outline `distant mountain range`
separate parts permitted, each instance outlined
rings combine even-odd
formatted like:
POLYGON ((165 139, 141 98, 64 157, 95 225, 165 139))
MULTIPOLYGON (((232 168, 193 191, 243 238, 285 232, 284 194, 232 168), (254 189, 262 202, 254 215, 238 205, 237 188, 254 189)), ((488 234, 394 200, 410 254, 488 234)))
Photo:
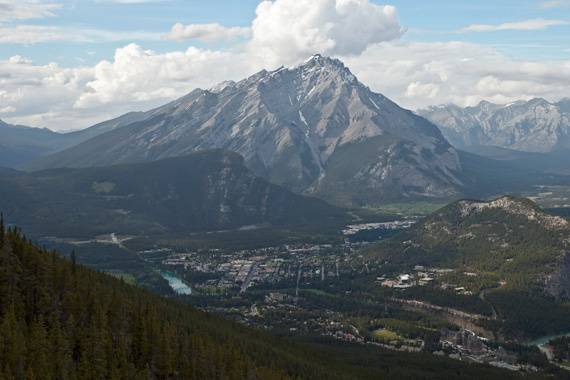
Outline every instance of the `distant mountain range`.
POLYGON ((60 167, 86 167, 149 161, 217 148, 233 151, 243 156, 246 163, 256 174, 299 193, 319 196, 337 204, 354 205, 377 203, 384 199, 426 197, 453 197, 461 192, 461 164, 458 155, 434 125, 366 87, 338 60, 315 55, 303 64, 292 68, 281 68, 275 71, 262 71, 239 82, 227 82, 208 90, 198 89, 162 107, 137 115, 135 119, 124 117, 108 125, 110 130, 80 144, 35 162, 26 168, 33 170, 60 167))
POLYGON ((136 121, 142 114, 134 112, 122 116, 116 119, 110 120, 80 131, 65 133, 58 133, 47 129, 35 128, 26 126, 9 124, 0 120, 0 166, 7 167, 18 167, 44 156, 52 154, 73 146, 114 128, 125 123, 136 121))
POLYGON ((473 107, 462 108, 453 104, 431 107, 417 112, 438 126, 451 144, 458 148, 470 146, 486 146, 490 145, 520 151, 545 153, 563 150, 570 150, 570 98, 554 103, 539 98, 528 101, 520 101, 506 105, 498 105, 484 101, 473 107))
POLYGON ((29 173, 10 174, 0 178, 0 209, 14 222, 35 234, 74 237, 88 237, 115 232, 125 234, 156 234, 235 229, 242 227, 273 226, 324 225, 328 223, 341 223, 347 219, 345 213, 318 199, 303 197, 257 177, 245 167, 243 160, 237 153, 218 151, 199 152, 186 156, 145 163, 82 169, 59 169, 29 173))

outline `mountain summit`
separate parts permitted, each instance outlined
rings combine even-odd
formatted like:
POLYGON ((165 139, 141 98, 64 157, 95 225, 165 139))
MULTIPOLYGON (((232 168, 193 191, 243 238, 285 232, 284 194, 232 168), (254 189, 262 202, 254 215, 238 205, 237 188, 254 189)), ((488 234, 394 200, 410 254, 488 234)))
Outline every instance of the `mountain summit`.
POLYGON ((33 168, 102 166, 112 164, 154 160, 202 150, 219 148, 236 152, 243 156, 247 165, 257 174, 295 191, 319 196, 338 204, 368 204, 391 198, 406 197, 442 197, 455 195, 461 186, 459 175, 461 167, 457 153, 433 124, 394 103, 384 96, 373 92, 359 81, 341 61, 315 54, 302 64, 292 68, 282 68, 272 71, 261 71, 239 82, 225 82, 209 90, 197 89, 177 100, 147 112, 135 122, 116 126, 114 130, 95 137, 79 145, 36 163, 33 168))

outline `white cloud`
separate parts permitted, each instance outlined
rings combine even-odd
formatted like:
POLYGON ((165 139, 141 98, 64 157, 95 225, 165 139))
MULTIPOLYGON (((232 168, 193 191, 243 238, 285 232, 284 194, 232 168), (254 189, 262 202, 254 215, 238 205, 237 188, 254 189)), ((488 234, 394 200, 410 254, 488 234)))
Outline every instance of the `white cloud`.
POLYGON ((88 108, 120 102, 124 104, 138 104, 155 105, 182 95, 197 87, 209 87, 225 79, 238 79, 246 73, 250 73, 251 69, 246 58, 234 53, 199 49, 192 47, 183 52, 176 52, 161 54, 146 50, 135 44, 131 44, 116 51, 113 62, 103 61, 97 64, 93 70, 93 79, 87 83, 83 92, 73 106, 79 108, 88 108))
POLYGON ((0 114, 1 118, 9 116, 14 119, 29 122, 35 126, 48 126, 54 129, 67 129, 72 125, 72 120, 80 121, 82 117, 73 111, 72 106, 83 90, 92 73, 92 68, 77 68, 73 69, 63 68, 55 64, 35 65, 30 60, 20 56, 15 56, 5 60, 0 60, 0 103, 2 107, 0 114), (51 116, 58 115, 65 115, 66 124, 61 124, 62 120, 51 116))
POLYGON ((6 106, 8 107, 4 107, 0 108, 0 114, 7 113, 12 113, 16 111, 16 109, 15 108, 11 106, 6 106))
POLYGON ((569 25, 570 22, 562 20, 535 19, 517 22, 513 22, 500 24, 476 24, 470 25, 462 29, 463 32, 492 32, 496 31, 519 30, 538 30, 545 29, 552 26, 569 25))
POLYGON ((392 6, 383 6, 372 3, 368 0, 279 0, 271 1, 265 0, 258 5, 255 19, 252 24, 252 38, 249 49, 269 66, 292 63, 315 53, 331 55, 344 55, 359 54, 371 44, 398 39, 404 32, 398 21, 396 9, 392 6))
POLYGON ((78 42, 95 42, 124 41, 143 40, 147 41, 152 40, 159 40, 162 36, 158 33, 138 31, 131 31, 127 32, 123 31, 100 30, 96 29, 81 29, 51 26, 31 25, 17 25, 15 26, 0 26, 0 44, 32 44, 57 41, 78 42))
POLYGON ((11 63, 16 64, 32 64, 32 61, 20 55, 17 55, 10 57, 8 61, 11 63))
POLYGON ((162 104, 185 94, 197 87, 208 88, 225 79, 239 79, 243 76, 252 74, 255 69, 249 63, 246 56, 236 53, 190 48, 185 51, 160 54, 142 48, 134 43, 117 50, 112 61, 102 61, 92 67, 64 68, 56 64, 38 65, 21 56, 16 56, 0 62, 0 104, 3 108, 0 112, 0 117, 12 122, 60 130, 78 129, 132 110, 145 110, 162 104))
POLYGON ((476 104, 482 100, 487 100, 499 103, 507 103, 518 100, 539 97, 555 100, 567 96, 567 89, 570 85, 570 61, 524 61, 511 59, 492 48, 461 42, 435 43, 407 43, 397 42, 376 44, 357 57, 348 57, 344 60, 362 82, 369 85, 373 90, 383 93, 403 106, 413 109, 444 103, 454 103, 464 106, 476 104))
POLYGON ((5 21, 20 20, 44 18, 54 16, 53 11, 60 8, 61 4, 56 3, 24 0, 0 0, 0 21, 5 22, 5 21))
POLYGON ((217 23, 197 24, 184 25, 180 23, 176 23, 172 28, 170 32, 164 37, 167 39, 179 41, 190 39, 195 39, 205 41, 228 40, 243 37, 249 37, 250 33, 250 28, 246 27, 226 27, 217 23))
POLYGON ((412 98, 423 97, 421 98, 433 99, 438 95, 440 88, 439 84, 429 83, 425 84, 419 81, 416 81, 409 84, 406 90, 405 96, 412 98))

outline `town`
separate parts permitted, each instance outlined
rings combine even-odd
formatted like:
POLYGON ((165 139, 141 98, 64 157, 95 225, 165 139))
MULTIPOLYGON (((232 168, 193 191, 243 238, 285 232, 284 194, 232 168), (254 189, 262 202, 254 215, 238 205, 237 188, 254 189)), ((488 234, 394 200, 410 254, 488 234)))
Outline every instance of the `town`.
MULTIPOLYGON (((424 336, 406 335, 387 325, 374 325, 371 310, 368 325, 336 305, 327 305, 326 298, 333 296, 336 304, 341 300, 351 301, 354 293, 350 287, 336 288, 356 277, 374 275, 373 284, 379 289, 402 292, 417 287, 431 287, 451 291, 458 295, 471 296, 471 292, 462 287, 447 282, 446 277, 455 272, 451 269, 417 266, 401 273, 381 274, 382 266, 373 270, 359 260, 362 250, 370 243, 366 241, 354 242, 347 238, 342 244, 293 244, 235 251, 212 249, 198 251, 178 252, 165 248, 140 251, 139 255, 154 265, 168 271, 193 288, 191 302, 205 311, 216 313, 250 326, 295 335, 323 336, 354 343, 376 345, 390 350, 414 352, 427 351, 459 360, 482 363, 514 371, 533 372, 537 370, 537 366, 521 361, 519 355, 500 346, 490 344, 489 339, 460 326, 454 328, 449 325, 437 328, 436 333, 424 336)), ((417 301, 392 298, 374 307, 389 314, 399 310, 411 310, 418 312, 417 301)), ((364 224, 350 227, 343 232, 347 237, 366 231, 378 229, 379 224, 364 224)), ((379 229, 409 228, 412 223, 383 224, 379 229)), ((422 303, 420 313, 445 309, 422 303)), ((472 278, 476 273, 459 273, 472 278)))

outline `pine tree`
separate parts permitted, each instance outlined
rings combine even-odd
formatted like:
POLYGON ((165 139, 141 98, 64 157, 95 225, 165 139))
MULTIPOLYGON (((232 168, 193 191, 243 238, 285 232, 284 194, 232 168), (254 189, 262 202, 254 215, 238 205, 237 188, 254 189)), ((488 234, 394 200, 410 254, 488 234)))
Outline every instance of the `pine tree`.
POLYGON ((71 253, 72 271, 75 276, 77 263, 76 258, 76 253, 74 248, 71 253))
POLYGON ((5 236, 5 232, 4 217, 2 213, 0 213, 0 248, 2 248, 4 244, 5 236))
POLYGON ((50 352, 49 342, 44 322, 40 319, 35 319, 29 327, 29 332, 27 342, 27 371, 35 374, 35 375, 47 380, 56 378, 56 374, 51 371, 53 367, 49 360, 50 352))

